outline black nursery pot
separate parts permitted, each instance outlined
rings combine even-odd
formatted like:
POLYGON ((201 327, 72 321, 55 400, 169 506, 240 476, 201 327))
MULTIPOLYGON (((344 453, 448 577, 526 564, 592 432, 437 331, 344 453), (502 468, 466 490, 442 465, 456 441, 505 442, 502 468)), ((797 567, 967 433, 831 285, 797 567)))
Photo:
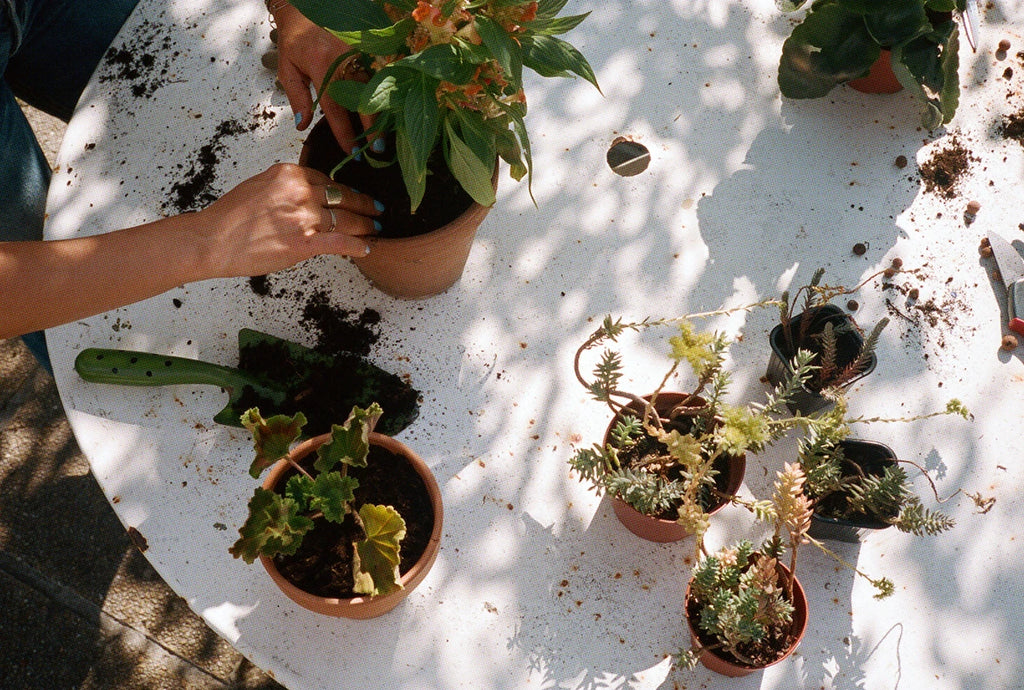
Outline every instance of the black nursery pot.
MULTIPOLYGON (((863 347, 864 339, 849 315, 836 305, 828 304, 819 307, 815 307, 793 317, 788 325, 792 329, 808 319, 807 339, 823 332, 826 324, 831 323, 837 328, 848 323, 853 327, 840 333, 837 340, 837 366, 842 367, 854 362, 863 347)), ((789 341, 797 338, 787 339, 783 324, 777 324, 770 333, 769 342, 772 351, 765 377, 773 387, 782 383, 791 371, 790 363, 801 343, 796 343, 797 349, 789 347, 789 341)), ((816 391, 805 386, 794 395, 788 406, 792 413, 799 412, 805 416, 831 407, 832 402, 816 391)), ((842 385, 846 388, 873 371, 878 360, 872 352, 862 373, 842 385)), ((802 349, 817 351, 811 345, 805 342, 802 349)))
MULTIPOLYGON (((875 531, 888 528, 891 524, 877 517, 866 515, 854 518, 832 518, 819 514, 818 510, 826 511, 830 508, 842 510, 845 506, 845 498, 837 495, 833 495, 825 498, 812 515, 811 526, 808 533, 812 538, 857 543, 875 531)), ((852 439, 847 439, 839 443, 846 459, 860 467, 866 475, 881 476, 887 468, 895 465, 897 456, 888 446, 877 442, 852 439)), ((850 474, 844 471, 844 476, 850 474)))

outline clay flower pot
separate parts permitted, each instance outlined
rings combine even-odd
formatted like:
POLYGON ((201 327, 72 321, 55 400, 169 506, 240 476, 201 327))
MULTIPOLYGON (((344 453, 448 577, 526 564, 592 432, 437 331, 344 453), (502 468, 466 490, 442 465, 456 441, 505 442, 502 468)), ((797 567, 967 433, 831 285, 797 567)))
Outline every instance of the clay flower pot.
MULTIPOLYGON (((739 677, 746 676, 779 663, 789 657, 798 647, 806 631, 808 619, 807 601, 805 591, 797 578, 793 578, 792 602, 794 610, 791 628, 794 634, 794 639, 790 647, 773 662, 755 667, 740 664, 717 650, 702 648, 699 657, 701 664, 712 671, 728 677, 739 677)), ((684 597, 687 625, 690 632, 692 645, 699 645, 698 631, 689 614, 690 592, 690 585, 688 582, 684 597)), ((780 563, 777 567, 789 578, 790 570, 780 563)))
MULTIPOLYGON (((351 258, 359 270, 378 289, 392 297, 408 299, 419 299, 444 292, 461 277, 478 228, 491 209, 474 202, 466 195, 467 208, 454 219, 428 232, 408 237, 364 237, 372 247, 369 256, 351 258)), ((321 119, 313 128, 303 145, 299 160, 300 165, 312 167, 328 174, 344 156, 325 120, 321 119)), ((374 194, 370 177, 385 169, 371 168, 357 170, 349 163, 338 173, 337 180, 368 194, 374 194)), ((496 162, 492 182, 496 190, 500 166, 496 162)), ((389 186, 404 190, 404 185, 399 177, 389 186)), ((396 175, 399 168, 396 164, 391 167, 396 175)), ((427 194, 432 193, 429 182, 427 194)))
MULTIPOLYGON (((823 506, 817 506, 812 516, 811 526, 808 533, 811 537, 853 543, 859 542, 865 537, 876 531, 890 527, 890 523, 868 515, 846 518, 834 518, 819 514, 818 510, 823 506)), ((881 476, 887 467, 895 465, 897 456, 893 450, 882 443, 847 438, 839 443, 846 459, 860 467, 868 476, 881 476)), ((829 503, 830 497, 825 497, 824 501, 829 503)), ((835 499, 842 500, 840 497, 833 495, 835 499)))
MULTIPOLYGON (((610 496, 615 515, 628 530, 639 537, 652 542, 665 543, 679 541, 692 535, 687 529, 675 521, 641 513, 617 496, 610 496)), ((727 468, 718 476, 721 481, 719 489, 728 494, 735 494, 739 489, 745 473, 745 455, 726 457, 727 468)), ((664 392, 659 395, 655 406, 659 413, 666 413, 686 397, 683 393, 664 392)), ((609 425, 604 436, 603 444, 608 445, 612 430, 621 417, 616 416, 609 425)), ((641 415, 643 411, 638 404, 632 403, 625 408, 641 415)), ((714 515, 728 503, 722 503, 708 512, 714 515)), ((652 396, 645 396, 646 401, 652 396)))
POLYGON ((891 62, 891 54, 889 50, 882 49, 879 58, 873 63, 867 76, 846 82, 852 88, 863 93, 878 94, 890 94, 900 92, 904 88, 897 79, 892 69, 891 62))
MULTIPOLYGON (((424 579, 434 563, 439 549, 443 523, 443 508, 440 489, 430 469, 418 455, 404 444, 388 436, 373 432, 369 436, 370 446, 378 446, 405 459, 422 479, 426 487, 433 512, 433 524, 427 548, 422 555, 399 579, 402 589, 376 597, 331 598, 318 596, 298 588, 283 576, 272 559, 261 555, 260 560, 270 576, 286 596, 301 606, 315 612, 330 616, 354 619, 365 619, 379 616, 393 609, 424 579)), ((325 434, 305 441, 291 450, 290 457, 298 462, 330 440, 331 434, 325 434)), ((272 490, 292 466, 286 460, 281 460, 271 468, 263 484, 263 489, 272 490)), ((410 521, 418 516, 406 516, 410 521)))

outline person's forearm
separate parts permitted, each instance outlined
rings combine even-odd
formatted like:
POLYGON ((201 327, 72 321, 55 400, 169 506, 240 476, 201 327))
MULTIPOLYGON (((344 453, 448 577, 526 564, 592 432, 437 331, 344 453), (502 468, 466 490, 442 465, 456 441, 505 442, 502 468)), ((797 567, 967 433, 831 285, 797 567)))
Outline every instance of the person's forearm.
POLYGON ((198 219, 195 214, 188 214, 129 229, 89 237, 45 242, 18 242, 0 243, 0 338, 7 338, 69 322, 157 295, 184 283, 203 276, 203 251, 195 234, 189 231, 188 224, 198 219))

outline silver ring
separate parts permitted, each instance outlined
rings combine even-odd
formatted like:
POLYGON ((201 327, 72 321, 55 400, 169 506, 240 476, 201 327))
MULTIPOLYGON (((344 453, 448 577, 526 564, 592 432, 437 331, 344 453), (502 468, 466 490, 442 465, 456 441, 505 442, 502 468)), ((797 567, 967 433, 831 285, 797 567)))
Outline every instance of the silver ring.
POLYGON ((337 218, 335 212, 333 208, 326 208, 329 212, 331 219, 331 226, 323 232, 329 233, 334 232, 337 226, 337 218))
POLYGON ((325 189, 325 206, 328 208, 339 207, 343 205, 344 199, 344 195, 340 188, 328 186, 325 189))

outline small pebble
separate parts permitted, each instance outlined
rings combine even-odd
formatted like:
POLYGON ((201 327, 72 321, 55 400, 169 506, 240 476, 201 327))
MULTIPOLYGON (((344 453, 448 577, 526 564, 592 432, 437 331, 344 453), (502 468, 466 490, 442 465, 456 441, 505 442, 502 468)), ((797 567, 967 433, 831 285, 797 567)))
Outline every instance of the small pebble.
POLYGON ((864 243, 857 243, 853 246, 852 250, 855 255, 860 256, 864 255, 867 250, 867 245, 864 243))
POLYGON ((273 44, 277 44, 278 38, 279 33, 276 27, 271 30, 269 34, 269 38, 273 44))
POLYGON ((912 300, 917 300, 919 296, 919 288, 911 288, 908 293, 908 298, 912 300))
POLYGON ((966 213, 973 215, 977 214, 981 207, 980 201, 972 200, 967 203, 966 209, 966 213))
POLYGON ((855 300, 849 300, 847 304, 847 309, 850 311, 856 311, 859 307, 859 303, 855 300))
POLYGON ((908 165, 908 161, 907 157, 903 155, 898 155, 895 160, 894 163, 897 168, 902 169, 908 165))
POLYGON ((903 260, 897 256, 892 259, 891 266, 892 268, 898 270, 902 268, 903 264, 903 260))
POLYGON ((262 55, 261 60, 263 66, 269 70, 276 70, 279 62, 278 52, 275 50, 270 50, 262 55))
POLYGON ((1012 335, 1008 334, 1003 336, 1001 344, 1001 349, 1005 351, 1010 351, 1015 350, 1018 346, 1018 339, 1012 335))
POLYGON ((987 258, 992 256, 993 252, 991 246, 980 246, 979 252, 981 256, 987 258))
POLYGON ((1011 42, 1006 39, 1002 39, 998 45, 998 50, 1003 52, 1007 52, 1011 47, 1011 42))

